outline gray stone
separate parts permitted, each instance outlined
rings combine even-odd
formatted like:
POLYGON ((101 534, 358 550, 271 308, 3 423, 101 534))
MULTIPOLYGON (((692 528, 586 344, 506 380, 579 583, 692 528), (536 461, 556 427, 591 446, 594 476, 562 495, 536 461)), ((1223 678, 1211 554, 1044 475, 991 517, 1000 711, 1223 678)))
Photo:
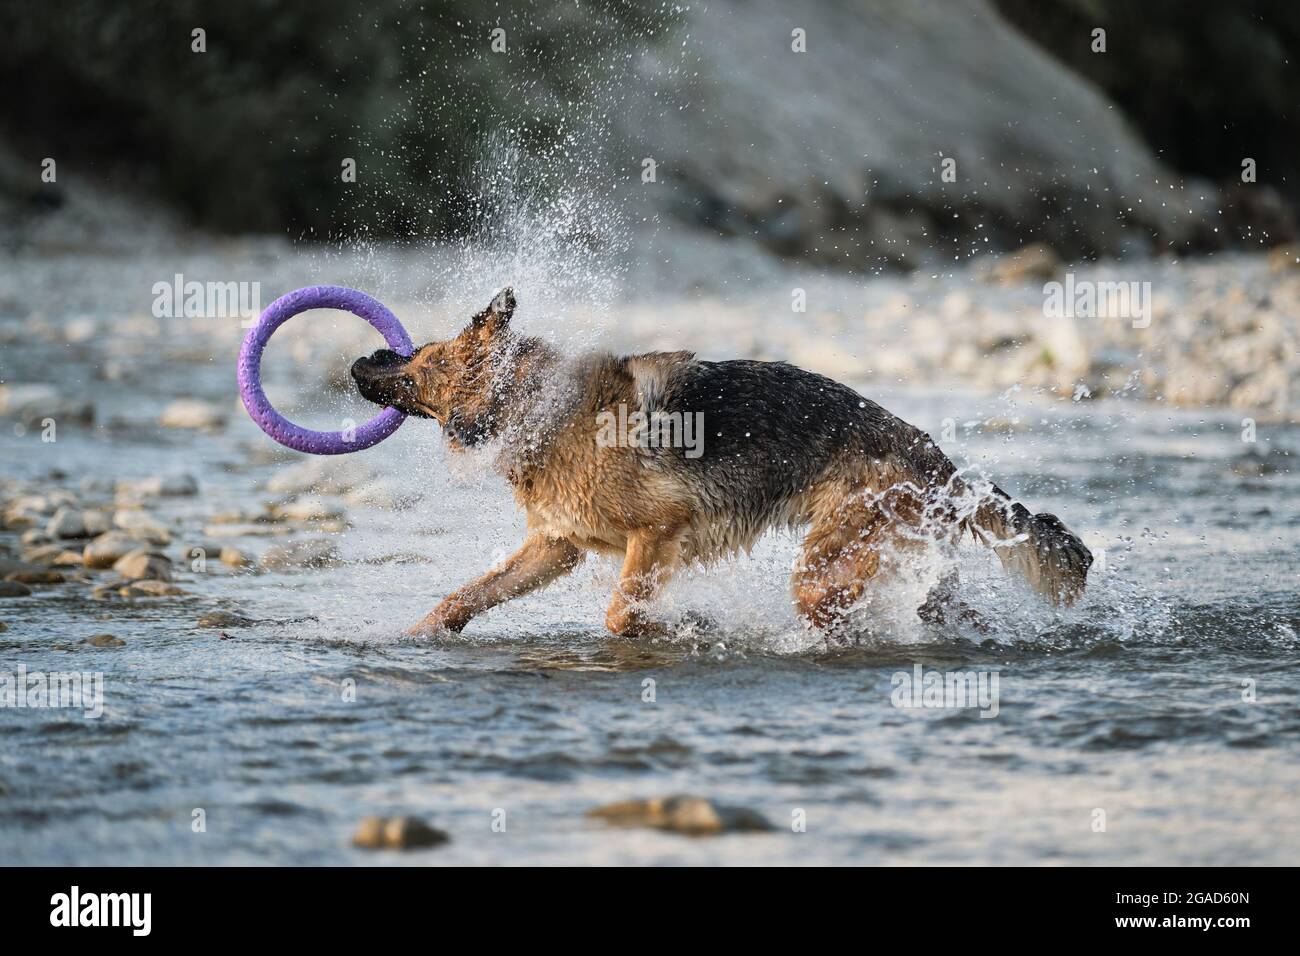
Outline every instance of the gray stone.
POLYGON ((160 597, 183 596, 189 593, 183 589, 165 581, 153 579, 136 580, 119 592, 128 597, 160 597))
POLYGON ((171 540, 170 530, 164 524, 143 510, 133 509, 118 509, 113 516, 113 525, 150 544, 168 544, 171 540))
POLYGON ((0 581, 0 598, 7 598, 27 596, 32 593, 30 587, 22 583, 5 580, 0 581))
POLYGON ((702 797, 687 795, 673 796, 615 802, 589 811, 588 815, 618 826, 646 827, 691 835, 712 835, 729 832, 761 832, 774 830, 773 826, 760 814, 747 808, 722 805, 702 797))
POLYGON ((261 560, 262 567, 269 570, 284 570, 298 568, 320 568, 336 566, 341 563, 336 545, 328 539, 316 538, 271 548, 263 556, 261 560))
POLYGON ((42 567, 60 567, 77 565, 82 563, 81 553, 67 548, 61 544, 44 545, 29 549, 23 552, 23 558, 25 562, 42 567))
POLYGON ((118 497, 125 500, 138 500, 161 497, 172 497, 193 496, 198 494, 199 488, 196 478, 187 472, 169 475, 157 475, 139 479, 128 479, 116 481, 115 490, 118 497))
POLYGON ((178 399, 165 407, 159 417, 159 422, 163 427, 203 430, 215 430, 224 425, 228 416, 223 408, 213 403, 194 399, 178 399))
POLYGON ((271 515, 277 519, 300 522, 333 520, 342 518, 344 514, 343 508, 315 495, 305 495, 271 506, 271 515))
POLYGON ((61 507, 55 513, 45 528, 46 534, 55 539, 83 538, 88 536, 86 525, 82 512, 68 507, 61 507))
POLYGON ((172 563, 167 557, 142 548, 127 554, 114 563, 113 570, 128 580, 138 580, 143 579, 165 581, 170 581, 172 577, 172 563))
POLYGON ((227 611, 212 611, 201 616, 196 623, 199 628, 217 628, 240 627, 252 625, 255 621, 240 614, 227 611))
POLYGON ((232 567, 241 568, 252 566, 255 563, 253 558, 238 548, 231 546, 225 546, 220 549, 219 555, 219 559, 222 563, 232 567))
POLYGON ((118 648, 126 645, 125 641, 111 634, 97 634, 85 640, 83 643, 93 647, 102 648, 118 648))
POLYGON ((449 836, 444 832, 432 827, 415 817, 396 817, 392 818, 368 817, 362 820, 353 838, 353 844, 359 848, 407 850, 433 847, 448 842, 449 836))
POLYGON ((83 563, 87 568, 102 569, 110 568, 120 559, 133 551, 143 548, 147 543, 130 535, 123 531, 110 531, 97 537, 87 544, 83 552, 83 563))
POLYGON ((62 573, 46 569, 41 570, 12 572, 4 576, 4 581, 16 582, 29 585, 43 585, 63 583, 66 579, 62 573))

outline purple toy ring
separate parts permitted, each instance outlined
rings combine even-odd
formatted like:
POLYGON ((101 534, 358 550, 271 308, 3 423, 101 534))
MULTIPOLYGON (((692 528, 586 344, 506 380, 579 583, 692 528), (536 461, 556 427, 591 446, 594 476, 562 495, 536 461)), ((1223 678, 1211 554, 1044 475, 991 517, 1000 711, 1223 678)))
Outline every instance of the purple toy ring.
POLYGON ((390 407, 352 432, 324 432, 307 429, 288 421, 271 406, 260 383, 260 364, 263 351, 273 332, 291 317, 309 309, 324 308, 348 311, 362 318, 379 331, 391 348, 406 357, 415 352, 410 337, 394 314, 372 297, 356 290, 335 286, 311 286, 280 296, 265 309, 244 340, 238 360, 238 383, 243 402, 253 420, 274 440, 296 450, 320 455, 341 454, 367 448, 390 436, 405 420, 404 414, 390 407))

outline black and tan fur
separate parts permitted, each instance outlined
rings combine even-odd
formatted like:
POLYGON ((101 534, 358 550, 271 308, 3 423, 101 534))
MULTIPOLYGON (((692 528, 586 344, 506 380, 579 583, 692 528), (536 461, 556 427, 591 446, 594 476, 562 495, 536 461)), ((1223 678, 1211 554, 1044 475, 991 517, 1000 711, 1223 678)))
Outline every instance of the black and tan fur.
MULTIPOLYGON (((1022 574, 1038 592, 1057 605, 1070 605, 1082 592, 1092 555, 1053 514, 1032 514, 993 485, 977 496, 929 436, 838 382, 781 362, 699 361, 689 351, 620 357, 599 351, 569 358, 536 338, 521 336, 509 327, 516 299, 506 288, 455 338, 422 346, 408 359, 386 350, 356 361, 351 371, 363 397, 441 423, 452 450, 493 443, 496 463, 527 516, 528 538, 507 561, 446 597, 411 633, 457 631, 490 607, 544 586, 574 568, 589 551, 618 555, 624 565, 606 615, 607 628, 619 635, 647 635, 663 629, 649 614, 649 604, 674 571, 692 562, 704 563, 748 549, 769 528, 807 529, 792 583, 796 609, 812 626, 832 628, 899 552, 969 532, 995 549, 1004 565, 1022 574), (598 415, 622 403, 647 412, 703 412, 704 454, 692 459, 680 448, 604 447, 597 441, 598 415)), ((942 617, 942 609, 929 600, 921 612, 942 617)))

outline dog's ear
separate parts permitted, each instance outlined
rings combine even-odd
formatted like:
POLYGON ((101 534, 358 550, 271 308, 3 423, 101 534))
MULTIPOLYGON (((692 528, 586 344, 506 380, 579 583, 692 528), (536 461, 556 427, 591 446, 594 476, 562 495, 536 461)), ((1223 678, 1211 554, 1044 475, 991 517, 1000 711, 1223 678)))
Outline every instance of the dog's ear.
POLYGON ((472 328, 490 336, 502 331, 507 327, 516 305, 516 301, 512 288, 508 286, 498 291, 487 307, 472 319, 472 328))

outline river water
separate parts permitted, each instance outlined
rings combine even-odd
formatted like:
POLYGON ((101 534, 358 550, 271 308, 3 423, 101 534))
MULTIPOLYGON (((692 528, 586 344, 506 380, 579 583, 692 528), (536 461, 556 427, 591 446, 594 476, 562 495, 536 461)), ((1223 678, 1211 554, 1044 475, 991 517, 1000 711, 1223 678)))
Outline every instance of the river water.
MULTIPOLYGON (((86 581, 34 588, 33 596, 0 600, 0 670, 102 672, 103 717, 56 709, 0 708, 0 861, 19 864, 454 863, 1294 864, 1300 844, 1300 608, 1297 604, 1300 484, 1292 463, 1300 428, 1264 424, 1245 442, 1240 413, 1179 411, 1119 398, 1094 402, 873 380, 853 383, 866 395, 935 435, 957 463, 982 470, 1034 510, 1058 513, 1099 556, 1085 601, 1060 615, 1043 607, 974 544, 956 554, 969 602, 994 623, 990 634, 926 628, 912 612, 937 570, 929 566, 878 589, 847 633, 829 641, 797 623, 787 593, 796 540, 774 534, 749 556, 676 580, 661 603, 668 618, 699 611, 714 623, 655 643, 611 639, 601 621, 616 567, 594 560, 548 590, 490 612, 454 639, 433 642, 400 636, 447 592, 511 551, 523 534, 505 485, 475 458, 447 460, 435 424, 412 420, 382 446, 330 462, 280 451, 246 419, 233 396, 239 329, 228 321, 217 331, 149 316, 144 278, 169 279, 173 265, 124 268, 111 257, 6 279, 3 380, 48 383, 94 402, 96 426, 62 423, 55 443, 7 422, 0 437, 6 495, 65 487, 86 506, 113 506, 112 480, 184 472, 198 479, 199 495, 146 501, 147 511, 170 528, 180 596, 96 601, 86 581), (686 792, 759 811, 774 830, 707 838, 607 827, 584 813, 608 801, 686 792), (916 669, 998 678, 996 707, 899 707, 897 689, 916 669), (374 854, 349 845, 358 821, 367 814, 419 816, 452 836, 435 850, 374 854), (342 562, 324 569, 234 570, 210 556, 229 542, 257 556, 276 544, 315 537, 335 543, 342 562), (269 503, 314 488, 347 526, 255 521, 269 503), (158 427, 158 409, 180 395, 211 402, 227 420, 209 431, 158 427), (255 623, 222 629, 196 626, 212 610, 238 612, 255 623), (126 645, 99 649, 79 642, 109 632, 126 645), (114 284, 139 286, 110 305, 114 284), (58 306, 32 311, 38 293, 58 306)), ((287 411, 316 427, 369 413, 357 397, 319 384, 379 342, 346 317, 315 317, 286 326, 267 355, 268 389, 287 411)), ((268 280, 266 296, 337 274, 327 261, 285 276, 245 247, 226 254, 268 280)), ((371 261, 346 277, 382 295, 385 269, 371 261)), ((520 321, 551 333, 521 293, 520 321)), ((453 324, 451 306, 412 335, 453 324)), ((0 534, 11 557, 20 553, 17 528, 0 534)), ((562 299, 564 285, 538 286, 539 298, 562 299)), ((572 318, 585 337, 601 321, 572 318)), ((455 297, 463 317, 482 303, 455 297)))

